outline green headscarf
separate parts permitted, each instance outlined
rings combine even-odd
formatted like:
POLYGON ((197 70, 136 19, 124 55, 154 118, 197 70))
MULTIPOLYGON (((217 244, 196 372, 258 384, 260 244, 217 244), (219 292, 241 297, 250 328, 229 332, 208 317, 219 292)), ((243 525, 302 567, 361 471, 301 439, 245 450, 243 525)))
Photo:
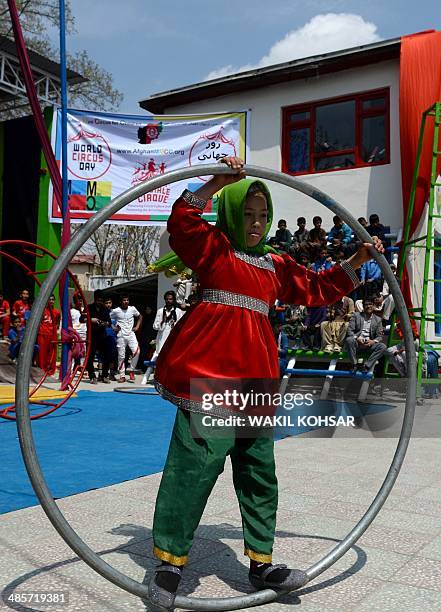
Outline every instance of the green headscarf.
MULTIPOLYGON (((271 196, 266 184, 258 180, 244 179, 223 188, 220 194, 218 202, 216 226, 225 234, 230 241, 234 249, 251 254, 263 255, 270 252, 277 253, 277 251, 266 244, 266 239, 271 227, 273 216, 273 209, 271 196), (249 189, 253 185, 257 185, 266 196, 268 212, 268 218, 264 233, 259 243, 253 247, 247 247, 246 242, 244 215, 244 206, 249 189)), ((166 277, 182 273, 186 268, 184 262, 171 250, 148 267, 149 272, 165 272, 166 277)))

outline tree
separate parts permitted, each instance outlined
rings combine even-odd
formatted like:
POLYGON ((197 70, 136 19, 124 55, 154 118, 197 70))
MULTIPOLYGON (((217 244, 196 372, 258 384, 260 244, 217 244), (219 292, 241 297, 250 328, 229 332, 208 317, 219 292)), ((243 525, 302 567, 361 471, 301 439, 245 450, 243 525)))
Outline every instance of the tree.
MULTIPOLYGON (((68 54, 67 62, 68 68, 79 73, 89 80, 85 83, 71 86, 69 90, 69 106, 106 111, 117 110, 124 96, 113 86, 113 76, 101 67, 84 50, 73 54, 68 54)), ((59 52, 51 43, 47 34, 49 27, 59 27, 59 5, 58 0, 15 0, 20 16, 20 21, 26 43, 29 48, 59 63, 59 52)), ((6 0, 0 0, 0 34, 9 38, 13 39, 8 7, 6 0)), ((70 0, 66 0, 66 33, 75 33, 75 22, 71 7, 70 0)), ((29 109, 26 105, 20 104, 18 114, 11 105, 8 117, 29 113, 29 109)))
MULTIPOLYGON (((129 279, 135 277, 141 277, 147 275, 147 266, 157 258, 159 249, 159 241, 162 227, 153 226, 128 226, 112 224, 107 224, 98 229, 85 244, 81 251, 82 253, 96 255, 101 274, 107 276, 123 276, 129 279)), ((75 224, 74 228, 81 227, 75 224)))

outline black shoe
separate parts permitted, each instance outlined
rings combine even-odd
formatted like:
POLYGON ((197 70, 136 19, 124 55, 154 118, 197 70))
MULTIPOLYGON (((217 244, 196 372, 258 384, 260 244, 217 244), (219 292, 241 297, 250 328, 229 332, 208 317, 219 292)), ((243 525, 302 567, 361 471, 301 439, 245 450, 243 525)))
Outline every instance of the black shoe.
POLYGON ((167 610, 173 609, 176 593, 182 574, 182 568, 172 565, 166 564, 155 568, 155 573, 150 580, 148 587, 148 600, 154 605, 167 610), (169 572, 177 575, 176 587, 173 591, 157 584, 157 580, 159 572, 169 572))
POLYGON ((249 582, 258 590, 269 588, 278 590, 291 591, 299 588, 305 585, 308 581, 308 576, 304 571, 296 569, 288 569, 286 565, 282 564, 272 565, 265 569, 261 574, 249 572, 249 582), (272 573, 279 574, 279 576, 270 577, 272 573))

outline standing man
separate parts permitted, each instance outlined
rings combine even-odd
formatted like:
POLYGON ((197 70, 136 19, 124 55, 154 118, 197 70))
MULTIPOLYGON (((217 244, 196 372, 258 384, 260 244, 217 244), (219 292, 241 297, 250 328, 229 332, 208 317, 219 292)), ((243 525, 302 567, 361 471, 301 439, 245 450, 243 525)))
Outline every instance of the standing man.
MULTIPOLYGON (((164 294, 165 306, 158 310, 152 328, 158 332, 156 339, 156 347, 153 355, 151 361, 156 362, 158 356, 170 333, 176 323, 183 315, 184 311, 179 308, 176 301, 176 295, 174 291, 168 291, 164 294)), ((143 385, 147 383, 152 372, 153 368, 150 366, 147 370, 143 378, 142 383, 143 385)))
POLYGON ((150 306, 146 305, 142 314, 142 323, 138 335, 138 340, 140 348, 140 352, 138 362, 143 372, 147 369, 144 365, 145 361, 150 359, 154 351, 153 343, 156 333, 153 329, 153 325, 156 314, 150 306))
MULTIPOLYGON (((106 340, 108 348, 109 359, 110 363, 110 380, 115 382, 118 369, 117 333, 117 327, 111 319, 111 325, 105 329, 106 333, 106 340)), ((104 304, 109 313, 110 314, 113 309, 113 302, 112 298, 108 297, 104 300, 104 304)))
POLYGON ((136 368, 140 351, 138 341, 136 335, 142 323, 142 316, 137 309, 129 304, 130 300, 127 295, 121 296, 121 306, 110 311, 110 318, 115 324, 118 331, 117 339, 118 361, 118 369, 119 375, 118 382, 122 383, 125 382, 125 361, 126 347, 128 346, 132 352, 132 356, 129 368, 130 381, 135 381, 135 376, 134 369, 136 368))
MULTIPOLYGON (((91 341, 89 356, 86 366, 91 384, 97 384, 97 380, 95 372, 94 363, 95 353, 98 350, 102 359, 102 374, 99 381, 106 383, 110 382, 108 377, 109 373, 110 359, 106 337, 106 328, 111 325, 109 312, 104 305, 104 299, 102 290, 95 290, 94 295, 94 302, 88 305, 89 313, 92 326, 90 337, 91 341)), ((84 313, 79 320, 83 322, 87 321, 87 317, 84 313)))
POLYGON ((11 312, 10 305, 8 301, 4 299, 3 293, 0 289, 0 329, 1 339, 5 340, 8 336, 10 325, 10 320, 11 312))
POLYGON ((56 365, 58 330, 61 318, 60 311, 55 308, 55 296, 51 295, 45 308, 42 317, 38 332, 37 341, 39 348, 38 360, 40 368, 46 372, 51 376, 55 373, 56 365))
POLYGON ((25 326, 25 318, 26 320, 25 314, 30 311, 31 307, 30 298, 30 294, 28 289, 23 289, 20 293, 20 298, 13 303, 12 310, 12 315, 20 317, 21 326, 25 326))
POLYGON ((173 285, 176 289, 176 300, 180 308, 184 310, 187 308, 186 303, 188 298, 192 291, 193 281, 192 282, 191 271, 187 267, 179 276, 177 280, 173 285))

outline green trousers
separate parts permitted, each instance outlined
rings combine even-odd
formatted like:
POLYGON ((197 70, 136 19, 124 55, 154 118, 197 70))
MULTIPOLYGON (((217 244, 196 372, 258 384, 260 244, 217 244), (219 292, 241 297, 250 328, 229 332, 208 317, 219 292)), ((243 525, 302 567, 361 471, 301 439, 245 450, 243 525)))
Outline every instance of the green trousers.
POLYGON ((233 481, 241 513, 244 538, 245 552, 253 561, 270 563, 275 531, 278 491, 274 457, 274 445, 272 437, 236 439, 235 428, 223 429, 220 437, 214 435, 212 428, 199 426, 203 416, 178 410, 165 466, 157 498, 153 526, 154 552, 159 559, 178 565, 185 565, 193 541, 194 533, 199 523, 209 496, 219 475, 223 472, 226 456, 230 454, 233 471, 233 481), (190 417, 192 426, 197 428, 198 438, 191 434, 190 417))

